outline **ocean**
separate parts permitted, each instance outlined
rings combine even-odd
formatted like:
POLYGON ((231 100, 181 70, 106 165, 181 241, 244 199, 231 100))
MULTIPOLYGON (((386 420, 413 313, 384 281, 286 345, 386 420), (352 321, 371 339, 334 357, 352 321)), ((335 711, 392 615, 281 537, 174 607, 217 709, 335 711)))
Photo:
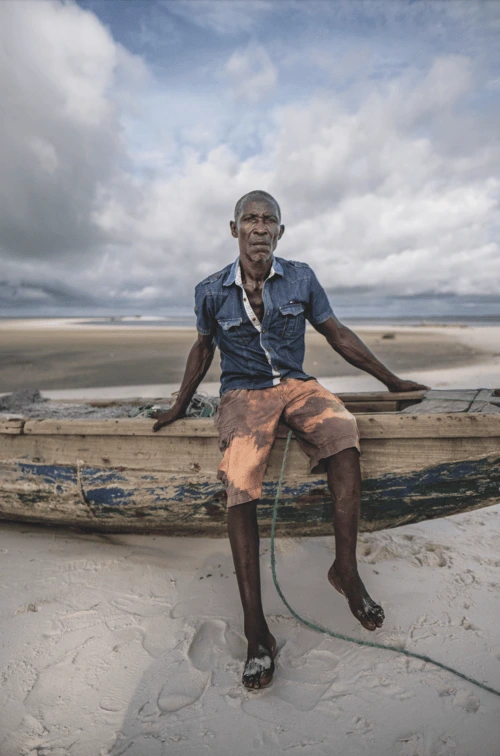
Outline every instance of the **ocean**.
MULTIPOLYGON (((492 296, 487 297, 446 295, 442 296, 432 295, 405 297, 363 295, 358 294, 331 294, 330 299, 332 307, 337 317, 346 324, 379 325, 404 324, 408 325, 433 324, 446 324, 491 325, 500 324, 500 297, 492 296)), ((181 327, 195 327, 195 317, 192 307, 180 305, 168 305, 145 309, 129 303, 122 303, 104 307, 94 306, 47 306, 9 305, 0 301, 0 318, 75 318, 88 320, 89 324, 104 324, 125 327, 133 327, 137 325, 181 327)))

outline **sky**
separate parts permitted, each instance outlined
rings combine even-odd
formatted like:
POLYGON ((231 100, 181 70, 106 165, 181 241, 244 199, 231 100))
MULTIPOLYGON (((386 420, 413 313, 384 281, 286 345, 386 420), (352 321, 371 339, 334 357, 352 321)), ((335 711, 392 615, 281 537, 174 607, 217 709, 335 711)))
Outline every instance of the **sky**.
POLYGON ((500 107, 500 2, 465 0, 101 0, 2 0, 0 7, 0 91, 3 115, 0 121, 0 293, 22 282, 107 304, 127 302, 139 311, 161 305, 191 305, 194 284, 237 258, 237 244, 228 227, 237 199, 252 189, 265 189, 279 200, 286 229, 275 255, 309 263, 332 298, 336 292, 371 292, 381 295, 493 296, 499 291, 500 107))

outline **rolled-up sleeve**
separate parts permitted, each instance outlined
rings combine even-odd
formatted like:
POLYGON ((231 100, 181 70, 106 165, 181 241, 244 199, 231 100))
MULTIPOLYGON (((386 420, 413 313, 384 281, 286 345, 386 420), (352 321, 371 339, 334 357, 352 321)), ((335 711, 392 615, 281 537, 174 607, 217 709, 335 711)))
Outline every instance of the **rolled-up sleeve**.
POLYGON ((309 304, 306 316, 309 321, 313 326, 322 323, 334 315, 333 311, 325 291, 319 282, 313 270, 309 268, 310 272, 309 297, 309 304))
POLYGON ((196 327, 198 332, 202 335, 214 335, 216 324, 213 312, 213 306, 212 297, 208 295, 206 288, 199 284, 195 288, 195 304, 194 309, 196 317, 196 327))

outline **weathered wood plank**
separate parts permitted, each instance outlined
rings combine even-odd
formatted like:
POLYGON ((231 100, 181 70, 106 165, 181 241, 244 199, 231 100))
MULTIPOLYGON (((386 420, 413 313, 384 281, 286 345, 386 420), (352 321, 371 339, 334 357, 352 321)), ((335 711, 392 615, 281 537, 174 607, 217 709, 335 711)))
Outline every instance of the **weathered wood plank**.
POLYGON ((152 428, 155 421, 152 419, 121 418, 117 419, 63 419, 26 420, 23 432, 27 435, 71 435, 98 436, 151 436, 156 438, 169 436, 178 437, 186 436, 199 437, 214 437, 218 434, 212 418, 181 419, 169 426, 165 427, 157 433, 153 433, 152 428))
MULTIPOLYGON (((214 474, 221 458, 216 438, 162 437, 139 437, 129 436, 107 437, 12 435, 0 437, 0 460, 49 465, 76 465, 78 461, 82 464, 103 469, 157 471, 173 474, 193 475, 214 474)), ((375 477, 391 472, 414 472, 434 464, 474 459, 498 453, 500 449, 500 437, 490 436, 479 437, 383 438, 361 438, 361 464, 364 477, 375 477)), ((297 441, 292 439, 284 473, 305 480, 310 478, 308 457, 300 450, 297 441)), ((278 479, 286 441, 286 431, 276 439, 271 452, 267 474, 269 480, 278 479)))
POLYGON ((376 478, 386 474, 412 474, 439 464, 456 463, 463 461, 470 461, 482 458, 489 458, 493 459, 500 454, 500 438, 457 438, 413 439, 409 438, 391 439, 362 439, 361 444, 361 467, 363 479, 376 478))
POLYGON ((389 413, 381 415, 361 415, 356 419, 361 438, 428 438, 463 437, 467 438, 500 437, 500 419, 494 415, 471 414, 465 413, 433 415, 435 414, 422 415, 406 413, 389 413))
MULTIPOLYGON (((360 415, 357 420, 361 438, 391 438, 449 436, 500 436, 500 423, 495 416, 486 417, 478 413, 469 414, 465 413, 432 415, 434 414, 420 415, 406 411, 401 413, 388 414, 360 415)), ((66 436, 79 435, 88 437, 101 436, 148 436, 152 438, 181 437, 204 438, 217 437, 218 433, 212 418, 188 419, 179 420, 156 433, 152 431, 152 420, 127 419, 87 420, 27 420, 23 429, 26 435, 59 435, 66 436)))
POLYGON ((22 415, 9 414, 5 413, 0 415, 0 434, 12 434, 16 435, 22 433, 25 420, 22 415))

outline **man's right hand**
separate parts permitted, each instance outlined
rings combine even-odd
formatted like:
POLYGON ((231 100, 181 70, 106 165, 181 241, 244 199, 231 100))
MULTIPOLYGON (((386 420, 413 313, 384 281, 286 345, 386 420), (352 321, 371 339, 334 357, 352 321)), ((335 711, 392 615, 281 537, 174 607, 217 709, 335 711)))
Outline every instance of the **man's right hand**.
POLYGON ((152 413, 152 417, 157 420, 152 429, 155 433, 163 427, 172 423, 181 417, 182 413, 178 410, 174 408, 172 408, 164 412, 157 411, 152 413))

